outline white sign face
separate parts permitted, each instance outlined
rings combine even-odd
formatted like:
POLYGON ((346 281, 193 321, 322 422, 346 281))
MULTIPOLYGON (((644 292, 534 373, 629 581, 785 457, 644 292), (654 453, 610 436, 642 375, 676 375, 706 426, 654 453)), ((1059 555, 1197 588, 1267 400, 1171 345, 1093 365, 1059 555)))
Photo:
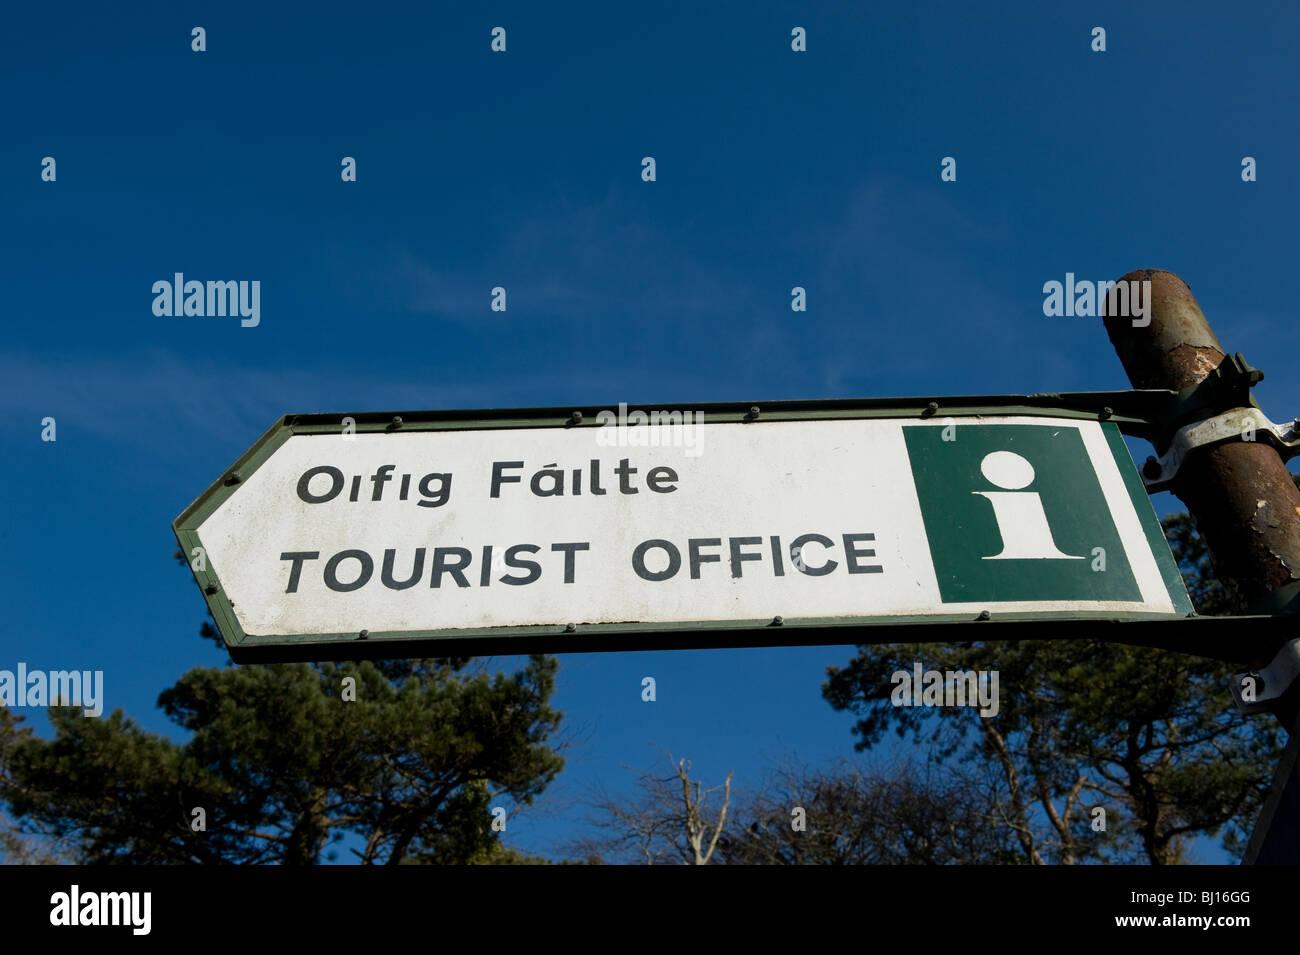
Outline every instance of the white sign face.
POLYGON ((706 623, 840 618, 971 617, 983 611, 1064 616, 1081 612, 1183 614, 1187 603, 1169 554, 1151 509, 1113 426, 1063 418, 982 416, 939 420, 861 419, 292 435, 195 529, 244 636, 392 634, 543 625, 706 623))

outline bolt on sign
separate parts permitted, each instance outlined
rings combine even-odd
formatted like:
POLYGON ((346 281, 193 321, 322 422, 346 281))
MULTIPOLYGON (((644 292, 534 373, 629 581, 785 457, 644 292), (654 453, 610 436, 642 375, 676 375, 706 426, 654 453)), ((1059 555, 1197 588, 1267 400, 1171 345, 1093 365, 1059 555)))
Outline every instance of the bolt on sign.
POLYGON ((942 417, 841 402, 799 402, 756 409, 706 404, 701 411, 568 413, 559 410, 285 417, 178 518, 173 526, 234 659, 288 659, 667 647, 859 642, 871 626, 962 623, 983 620, 1169 619, 1192 611, 1187 593, 1117 426, 1072 411, 1007 414, 994 407, 942 417))

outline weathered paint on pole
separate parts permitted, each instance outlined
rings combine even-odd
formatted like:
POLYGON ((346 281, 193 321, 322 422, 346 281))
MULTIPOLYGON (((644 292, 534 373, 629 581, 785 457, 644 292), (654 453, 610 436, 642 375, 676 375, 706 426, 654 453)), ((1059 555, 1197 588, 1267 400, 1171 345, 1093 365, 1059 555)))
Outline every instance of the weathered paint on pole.
MULTIPOLYGON (((1240 440, 1200 449, 1183 463, 1172 490, 1187 506, 1212 555, 1215 571, 1238 610, 1280 602, 1278 592, 1300 581, 1300 494, 1278 452, 1266 442, 1240 440)), ((1106 329, 1134 388, 1184 390, 1204 383, 1224 364, 1225 352, 1185 282, 1171 272, 1146 268, 1125 274, 1118 282, 1150 283, 1146 306, 1149 325, 1143 326, 1125 314, 1105 318, 1106 329)), ((1291 737, 1244 857, 1245 863, 1300 863, 1300 729, 1294 688, 1276 711, 1291 737)), ((1267 659, 1255 659, 1253 669, 1267 664, 1267 659)))
MULTIPOLYGON (((1212 556, 1216 573, 1238 611, 1264 603, 1281 588, 1300 581, 1300 496, 1285 465, 1275 449, 1264 441, 1232 441, 1195 452, 1184 464, 1172 489, 1187 506, 1212 556)), ((1137 328, 1128 317, 1107 317, 1104 324, 1134 388, 1181 389, 1204 383, 1224 361, 1225 353, 1187 285, 1176 275, 1165 270, 1147 269, 1128 273, 1119 282, 1150 281, 1149 326, 1137 328)))

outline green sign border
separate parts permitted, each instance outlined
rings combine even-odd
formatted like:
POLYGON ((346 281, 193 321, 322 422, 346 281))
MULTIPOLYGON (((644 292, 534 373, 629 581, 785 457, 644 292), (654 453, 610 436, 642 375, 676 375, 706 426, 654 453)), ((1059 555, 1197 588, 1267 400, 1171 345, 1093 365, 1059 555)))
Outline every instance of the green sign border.
MULTIPOLYGON (((625 406, 628 411, 702 411, 707 423, 744 423, 755 428, 771 421, 956 418, 997 415, 1021 415, 1100 421, 1176 613, 1052 612, 1002 613, 983 618, 968 614, 873 617, 810 617, 750 620, 551 625, 417 631, 292 635, 254 635, 243 632, 222 586, 219 569, 209 559, 205 570, 192 571, 234 662, 259 662, 648 649, 855 644, 865 642, 918 642, 973 639, 950 629, 956 624, 977 624, 986 628, 981 640, 1096 635, 1110 624, 1128 624, 1129 637, 1107 636, 1107 640, 1179 648, 1185 641, 1170 635, 1167 627, 1147 628, 1192 616, 1193 608, 1154 511, 1122 438, 1122 431, 1141 434, 1149 430, 1149 417, 1112 410, 1141 392, 1097 392, 1066 395, 999 396, 724 403, 625 406), (1022 625, 1008 631, 1001 623, 1022 625)), ((174 533, 186 558, 202 544, 196 529, 293 435, 340 434, 345 417, 354 420, 355 433, 602 427, 595 414, 620 407, 616 404, 592 407, 287 415, 280 419, 221 476, 172 522, 174 533)), ((1220 649, 1208 655, 1234 660, 1247 657, 1220 649)), ((1226 619, 1268 621, 1278 618, 1260 617, 1226 619)), ((1271 647, 1277 638, 1268 635, 1263 642, 1271 647)), ((1253 635, 1238 646, 1254 646, 1253 635)))

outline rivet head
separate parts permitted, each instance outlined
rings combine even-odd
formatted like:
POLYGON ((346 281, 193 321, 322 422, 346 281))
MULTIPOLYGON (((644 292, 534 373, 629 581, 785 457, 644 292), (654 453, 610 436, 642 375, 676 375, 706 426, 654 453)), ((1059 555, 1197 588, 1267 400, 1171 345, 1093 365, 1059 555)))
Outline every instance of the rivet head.
POLYGON ((403 420, 401 416, 395 415, 392 419, 390 425, 394 429, 402 427, 403 423, 403 420))
POLYGON ((209 595, 215 595, 219 590, 219 586, 214 582, 206 585, 204 592, 209 595))
POLYGON ((368 638, 369 634, 368 629, 362 629, 359 633, 359 639, 364 640, 368 638))
POLYGON ((938 402, 932 401, 927 404, 925 411, 929 415, 934 415, 939 409, 938 402))
POLYGON ((572 623, 565 624, 564 632, 569 633, 576 632, 576 625, 572 623))
POLYGON ((1103 420, 1106 420, 1113 416, 1114 413, 1112 408, 1108 407, 1102 407, 1099 417, 1103 420))
POLYGON ((570 416, 571 423, 576 424, 580 423, 583 419, 582 411, 574 410, 570 416))
POLYGON ((232 485, 240 483, 242 480, 241 474, 237 471, 232 471, 227 477, 225 481, 226 486, 232 485))
POLYGON ((752 418, 757 418, 760 414, 760 407, 756 405, 749 407, 749 416, 752 418))
POLYGON ((991 619, 991 615, 989 611, 984 610, 979 613, 978 620, 983 621, 987 621, 991 619))
POLYGON ((771 623, 776 626, 780 626, 784 623, 782 615, 775 615, 771 623))

